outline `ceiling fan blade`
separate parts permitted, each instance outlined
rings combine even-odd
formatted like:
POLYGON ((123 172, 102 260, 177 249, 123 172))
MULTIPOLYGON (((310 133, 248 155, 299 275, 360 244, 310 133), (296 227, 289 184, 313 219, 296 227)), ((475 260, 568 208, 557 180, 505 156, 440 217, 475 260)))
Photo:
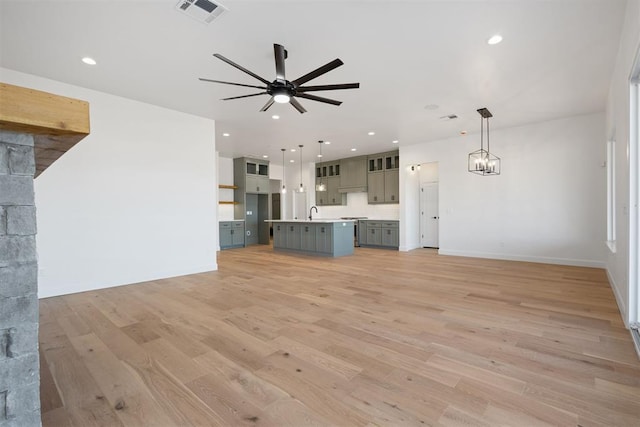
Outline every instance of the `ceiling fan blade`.
POLYGON ((243 84, 230 82, 215 80, 203 78, 199 78, 199 80, 209 82, 233 85, 245 87, 249 87, 263 89, 268 89, 264 86, 259 86, 243 84))
POLYGON ((308 99, 334 105, 341 105, 342 103, 341 101, 337 101, 335 100, 317 96, 304 93, 297 93, 295 97, 299 97, 308 99))
POLYGON ((262 112, 266 111, 273 105, 274 101, 273 97, 271 97, 267 102, 260 110, 260 112, 262 112))
POLYGON ((328 72, 344 64, 340 59, 336 59, 328 63, 293 81, 292 82, 295 86, 299 86, 328 72))
POLYGON ((236 68, 257 79, 269 86, 270 82, 254 73, 230 60, 219 54, 214 54, 213 56, 223 61, 236 68))
POLYGON ((274 51, 276 71, 276 79, 278 80, 285 81, 285 64, 286 52, 284 46, 278 44, 274 44, 274 51))
POLYGON ((222 100, 230 100, 244 98, 256 96, 260 95, 267 94, 267 92, 261 92, 259 93, 251 94, 247 95, 231 97, 227 98, 223 98, 222 100))
POLYGON ((306 110, 295 98, 291 98, 289 102, 293 107, 301 113, 301 114, 306 112, 306 110))
POLYGON ((320 91, 329 90, 352 89, 356 89, 360 87, 360 83, 350 83, 346 84, 336 84, 326 85, 312 86, 300 87, 296 88, 296 92, 301 92, 320 91))

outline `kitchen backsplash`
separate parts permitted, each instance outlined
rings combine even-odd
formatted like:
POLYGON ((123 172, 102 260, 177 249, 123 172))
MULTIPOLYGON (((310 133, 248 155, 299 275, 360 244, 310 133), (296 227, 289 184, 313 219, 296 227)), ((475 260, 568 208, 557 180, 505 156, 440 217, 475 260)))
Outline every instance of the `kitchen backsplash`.
POLYGON ((367 193, 363 192, 361 193, 347 193, 347 204, 343 206, 318 206, 319 213, 316 217, 323 218, 358 217, 366 217, 374 219, 378 219, 399 220, 399 204, 368 204, 368 200, 367 193))

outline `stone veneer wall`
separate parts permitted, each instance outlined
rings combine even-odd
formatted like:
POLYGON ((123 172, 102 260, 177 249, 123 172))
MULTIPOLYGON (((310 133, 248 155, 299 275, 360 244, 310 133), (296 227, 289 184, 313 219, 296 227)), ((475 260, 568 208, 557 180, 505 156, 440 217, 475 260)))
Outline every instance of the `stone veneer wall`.
POLYGON ((0 130, 0 427, 17 426, 37 426, 41 425, 40 416, 38 337, 37 259, 36 250, 36 219, 33 183, 35 168, 33 136, 0 130))

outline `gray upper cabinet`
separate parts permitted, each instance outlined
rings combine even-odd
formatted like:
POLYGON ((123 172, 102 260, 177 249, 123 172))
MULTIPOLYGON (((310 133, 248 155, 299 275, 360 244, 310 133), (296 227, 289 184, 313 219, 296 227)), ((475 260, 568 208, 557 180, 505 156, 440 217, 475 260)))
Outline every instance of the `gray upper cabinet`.
POLYGON ((398 193, 399 191, 399 172, 397 169, 395 170, 384 171, 384 199, 385 203, 398 203, 399 197, 398 193))
POLYGON ((316 191, 316 206, 346 205, 346 193, 353 192, 368 192, 368 204, 390 204, 399 203, 399 151, 380 153, 375 155, 346 158, 336 161, 316 163, 316 187, 323 183, 326 191, 316 191))
POLYGON ((269 172, 269 162, 265 160, 246 158, 234 159, 234 184, 243 189, 245 193, 262 194, 268 194, 270 189, 269 172))
POLYGON ((383 153, 367 156, 368 195, 368 200, 369 204, 387 203, 399 203, 399 151, 383 153))
POLYGON ((327 182, 327 200, 329 205, 344 205, 344 198, 343 194, 339 192, 340 176, 334 176, 332 177, 328 177, 327 182))
POLYGON ((353 192, 367 192, 367 156, 358 156, 340 160, 341 168, 340 182, 338 191, 342 193, 353 192))
POLYGON ((371 204, 380 203, 384 203, 385 195, 384 191, 385 189, 385 176, 383 171, 378 172, 368 173, 368 203, 371 204))
POLYGON ((322 183, 325 187, 325 191, 316 191, 316 205, 320 206, 341 205, 346 204, 346 197, 338 191, 340 184, 341 174, 343 170, 339 161, 335 161, 331 162, 316 163, 316 187, 322 183))

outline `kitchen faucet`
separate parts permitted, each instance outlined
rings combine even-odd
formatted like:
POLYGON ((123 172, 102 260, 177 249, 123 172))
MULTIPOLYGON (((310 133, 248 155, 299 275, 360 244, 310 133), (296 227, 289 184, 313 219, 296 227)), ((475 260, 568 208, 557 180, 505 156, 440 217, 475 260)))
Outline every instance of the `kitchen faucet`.
POLYGON ((312 214, 314 208, 317 214, 318 212, 318 208, 315 206, 313 206, 310 208, 309 217, 308 217, 311 222, 312 220, 312 214))

